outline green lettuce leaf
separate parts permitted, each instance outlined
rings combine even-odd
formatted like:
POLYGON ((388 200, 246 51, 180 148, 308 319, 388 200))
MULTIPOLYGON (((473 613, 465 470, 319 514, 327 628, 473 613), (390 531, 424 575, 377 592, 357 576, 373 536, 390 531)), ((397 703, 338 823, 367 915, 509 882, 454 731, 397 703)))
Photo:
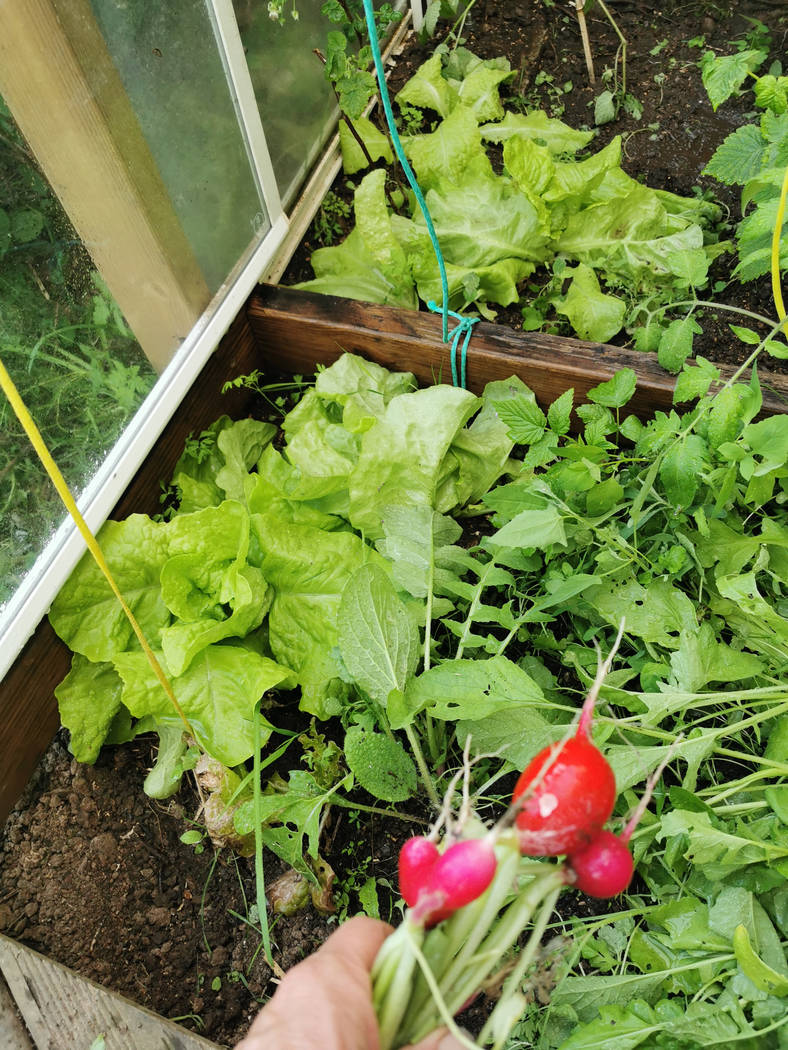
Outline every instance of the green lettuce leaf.
MULTIPOLYGON (((180 705, 194 730, 200 746, 223 765, 236 766, 250 758, 254 749, 253 715, 255 706, 265 692, 276 687, 289 688, 294 683, 291 670, 242 646, 218 644, 201 649, 182 676, 172 676, 162 654, 157 654, 180 705)), ((116 654, 115 666, 123 682, 122 701, 134 717, 152 716, 160 721, 173 723, 178 719, 171 702, 142 652, 116 654)), ((262 739, 267 740, 273 728, 263 718, 262 739)))
MULTIPOLYGON (((394 158, 388 137, 375 126, 368 118, 362 116, 353 120, 353 127, 364 144, 372 162, 382 160, 388 164, 393 164, 394 158)), ((346 174, 353 174, 369 166, 369 162, 356 138, 344 120, 340 120, 338 127, 339 140, 342 157, 343 169, 346 174)))
POLYGON ((500 84, 512 76, 507 62, 506 67, 494 66, 480 60, 459 83, 458 90, 459 103, 470 109, 478 122, 497 120, 505 116, 498 89, 500 84))
MULTIPOLYGON (((501 178, 476 178, 462 178, 456 183, 441 178, 425 197, 445 260, 454 264, 475 268, 492 265, 503 259, 516 258, 543 261, 548 257, 547 244, 549 231, 542 223, 535 207, 511 182, 501 178)), ((418 214, 415 219, 421 225, 422 218, 418 214)))
POLYGON ((316 279, 294 286, 307 290, 416 309, 417 303, 413 283, 405 253, 394 234, 384 195, 385 170, 375 169, 364 177, 356 190, 354 201, 356 226, 340 245, 317 249, 310 258, 316 279))
POLYGON ((598 273, 627 281, 630 288, 638 288, 649 283, 654 273, 665 275, 674 273, 679 266, 673 256, 678 253, 703 247, 703 232, 698 224, 692 224, 677 232, 667 233, 666 210, 648 187, 640 187, 623 198, 587 208, 570 216, 566 228, 558 239, 556 249, 592 266, 598 273))
POLYGON ((322 718, 337 712, 334 683, 340 676, 340 668, 334 651, 338 643, 337 617, 342 593, 353 574, 367 561, 380 559, 379 555, 368 548, 358 536, 348 532, 326 532, 306 525, 290 524, 285 528, 274 514, 254 514, 252 522, 262 554, 261 569, 275 591, 268 618, 270 645, 276 659, 295 671, 303 691, 301 708, 322 718))
POLYGON ((381 520, 383 508, 390 504, 426 504, 443 513, 450 509, 435 502, 444 459, 454 438, 480 403, 477 397, 467 391, 446 386, 434 386, 396 397, 388 405, 382 418, 362 436, 361 454, 350 481, 350 521, 370 539, 379 539, 383 533, 381 520))
POLYGON ((566 317, 580 338, 605 343, 620 331, 623 325, 627 307, 623 299, 602 292, 595 272, 583 263, 574 268, 568 268, 565 272, 571 276, 571 283, 564 297, 555 303, 555 310, 566 317))
POLYGON ((91 764, 95 762, 115 717, 121 709, 122 682, 111 662, 94 663, 76 652, 73 657, 70 671, 54 690, 57 699, 62 724, 70 733, 70 749, 77 761, 91 764))
POLYGON ((558 119, 549 117, 544 111, 536 110, 526 114, 517 114, 507 111, 503 119, 497 123, 484 124, 480 128, 481 137, 486 141, 501 142, 518 138, 527 139, 547 148, 553 156, 576 153, 586 147, 595 135, 595 131, 583 131, 574 129, 558 119))
POLYGON ((195 440, 189 439, 173 471, 172 484, 177 487, 179 498, 179 511, 185 513, 217 505, 223 500, 223 494, 216 482, 216 476, 225 463, 225 458, 218 446, 219 434, 234 424, 228 415, 222 415, 195 440))
MULTIPOLYGON (((99 532, 97 538, 111 573, 149 643, 156 647, 160 646, 162 629, 170 623, 171 615, 161 596, 160 573, 169 553, 168 526, 138 514, 119 522, 108 521, 99 532)), ((74 651, 95 662, 111 660, 116 654, 139 646, 133 630, 114 593, 91 556, 86 553, 52 604, 48 618, 59 637, 74 651)))
POLYGON ((240 420, 219 432, 217 439, 218 450, 223 454, 225 462, 217 471, 215 479, 217 485, 227 499, 243 501, 245 497, 246 485, 249 473, 256 463, 264 449, 270 444, 277 432, 277 428, 272 424, 249 418, 240 420))
POLYGON ((477 501, 488 491, 507 469, 514 442, 507 425, 499 415, 500 407, 529 390, 517 376, 486 384, 481 396, 481 408, 469 425, 458 431, 450 447, 437 495, 437 505, 447 509, 477 501))
POLYGON ((395 96, 395 100, 400 106, 404 104, 435 111, 442 117, 446 117, 455 108, 459 96, 456 87, 451 86, 442 74, 442 54, 436 50, 427 61, 421 65, 395 96))
POLYGON ((450 182, 457 182, 466 176, 493 177, 492 166, 483 148, 476 117, 466 106, 458 105, 440 124, 434 132, 408 138, 403 143, 406 155, 413 167, 423 192, 427 191, 444 179, 450 182))

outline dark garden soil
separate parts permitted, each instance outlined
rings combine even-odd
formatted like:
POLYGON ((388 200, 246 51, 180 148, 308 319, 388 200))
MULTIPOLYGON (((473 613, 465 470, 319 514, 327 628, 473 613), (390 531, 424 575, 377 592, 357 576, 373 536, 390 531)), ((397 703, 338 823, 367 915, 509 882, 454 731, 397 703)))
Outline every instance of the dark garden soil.
MULTIPOLYGON (((231 1045, 243 1035, 262 998, 273 992, 272 975, 259 950, 259 938, 246 920, 255 897, 252 861, 184 845, 178 840, 197 812, 197 800, 187 789, 165 804, 145 797, 141 783, 151 763, 151 745, 145 740, 103 752, 95 767, 80 767, 70 758, 63 733, 51 747, 20 808, 9 819, 0 842, 0 930, 159 1013, 182 1022, 221 1044, 231 1045)), ((652 3, 608 0, 628 43, 628 86, 644 108, 639 122, 628 116, 601 128, 596 142, 601 148, 615 133, 625 134, 625 169, 652 185, 686 195, 708 184, 699 173, 719 142, 746 118, 749 98, 728 102, 714 115, 706 99, 696 64, 701 52, 688 42, 703 34, 708 45, 726 52, 759 18, 771 29, 776 56, 784 56, 788 39, 788 10, 784 2, 652 3)), ((477 0, 464 26, 465 44, 484 58, 506 54, 519 72, 514 87, 528 99, 577 127, 589 123, 593 93, 588 84, 577 23, 568 0, 477 0)), ((323 854, 336 873, 336 915, 321 914, 311 907, 289 918, 276 918, 273 930, 276 960, 285 970, 318 946, 340 918, 359 909, 356 890, 370 875, 392 883, 398 846, 414 825, 334 807, 324 830, 323 854)), ((598 72, 612 65, 618 41, 597 7, 589 16, 589 29, 598 72)), ((721 299, 772 316, 773 312, 768 280, 727 289, 721 299)), ((707 326, 699 351, 716 360, 736 361, 740 351, 723 322, 707 326)), ((411 38, 390 78, 395 92, 429 53, 411 38)), ((314 227, 288 269, 284 284, 311 277, 307 257, 320 244, 314 227)), ((717 187, 725 203, 736 216, 737 196, 717 187)), ((265 876, 270 884, 284 870, 273 859, 265 876)), ((520 314, 510 309, 499 319, 517 328, 520 314)), ((334 189, 345 193, 343 177, 334 189)))
MULTIPOLYGON (((48 751, 23 801, 7 822, 0 845, 0 930, 76 971, 221 1044, 231 1045, 244 1034, 262 998, 273 993, 272 974, 259 949, 260 938, 246 922, 255 894, 253 861, 205 848, 201 853, 179 841, 199 803, 188 787, 167 803, 146 798, 141 785, 152 760, 150 743, 143 739, 119 748, 105 748, 95 766, 81 766, 69 756, 62 732, 48 751)), ((342 914, 360 910, 354 888, 370 876, 392 880, 399 846, 415 825, 334 808, 323 831, 323 856, 342 877, 335 891, 337 915, 321 914, 311 906, 287 918, 271 917, 274 956, 285 971, 322 944, 342 914)), ((265 878, 271 883, 286 871, 284 866, 268 853, 265 878)))
MULTIPOLYGON (((665 0, 613 0, 607 5, 627 42, 627 90, 643 107, 639 120, 622 110, 616 120, 600 127, 590 149, 597 152, 619 133, 624 139, 622 164, 627 173, 651 186, 691 197, 697 189, 712 189, 734 224, 741 218, 739 193, 700 173, 718 146, 734 128, 754 120, 752 93, 745 91, 713 111, 702 83, 698 62, 707 47, 721 54, 733 53, 732 41, 743 40, 757 19, 770 29, 773 48, 770 59, 784 62, 788 45, 788 0, 665 0)), ((620 40, 598 6, 588 3, 587 23, 597 80, 596 87, 590 86, 574 4, 567 0, 476 0, 463 27, 463 44, 482 58, 507 57, 517 74, 501 92, 507 109, 541 108, 576 128, 593 127, 593 106, 605 69, 613 69, 620 40)), ((710 282, 728 285, 713 295, 715 302, 741 307, 776 319, 769 276, 744 284, 729 280, 736 258, 731 252, 714 262, 710 282)), ((704 332, 695 339, 695 352, 717 362, 740 364, 749 352, 727 328, 733 316, 706 311, 698 315, 704 332)), ((342 238, 352 225, 351 208, 348 216, 327 224, 320 215, 293 258, 281 283, 292 284, 314 277, 308 260, 314 249, 342 238)), ((412 37, 391 72, 388 85, 392 98, 450 28, 448 24, 424 47, 412 37)), ((497 322, 522 329, 521 307, 497 308, 497 322)), ((352 202, 352 184, 341 174, 332 189, 341 200, 352 202)), ((771 358, 764 362, 770 371, 788 372, 788 363, 771 358)), ((628 336, 624 332, 612 342, 626 346, 628 336)))

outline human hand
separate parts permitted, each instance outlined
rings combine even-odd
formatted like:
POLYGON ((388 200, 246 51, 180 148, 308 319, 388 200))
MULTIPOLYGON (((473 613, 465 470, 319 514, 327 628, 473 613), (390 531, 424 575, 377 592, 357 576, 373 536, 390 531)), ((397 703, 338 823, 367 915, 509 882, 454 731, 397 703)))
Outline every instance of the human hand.
MULTIPOLYGON (((392 928, 385 923, 364 917, 355 917, 339 927, 314 954, 288 971, 270 1002, 259 1012, 249 1032, 235 1050, 379 1050, 378 1025, 373 1007, 370 973, 377 952, 392 928)), ((406 1050, 461 1050, 462 1045, 443 1028, 406 1050)))

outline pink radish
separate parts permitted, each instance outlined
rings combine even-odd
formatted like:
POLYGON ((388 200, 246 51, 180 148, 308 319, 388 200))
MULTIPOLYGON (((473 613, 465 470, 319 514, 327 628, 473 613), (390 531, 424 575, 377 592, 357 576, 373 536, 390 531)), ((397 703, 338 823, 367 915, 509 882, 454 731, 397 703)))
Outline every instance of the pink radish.
POLYGON ((589 896, 606 899, 616 896, 627 888, 633 875, 634 865, 628 846, 629 841, 650 800, 663 771, 679 742, 679 737, 658 767, 647 781, 644 793, 626 825, 618 836, 607 830, 602 830, 585 846, 571 853, 568 859, 569 870, 574 876, 574 885, 589 896))
POLYGON ((430 839, 417 837, 408 840, 403 846, 399 858, 400 891, 407 905, 415 910, 415 918, 429 927, 447 918, 460 908, 474 900, 490 885, 496 869, 496 859, 492 842, 487 839, 467 839, 454 842, 441 855, 430 839))
POLYGON ((585 734, 579 733, 570 739, 544 749, 530 762, 518 780, 513 793, 513 801, 524 798, 516 823, 521 852, 529 856, 554 856, 573 853, 593 840, 611 815, 616 797, 615 777, 606 759, 585 734))
POLYGON ((414 907, 432 871, 440 857, 436 844, 431 840, 422 836, 414 836, 406 841, 401 848, 398 860, 399 887, 402 898, 409 907, 414 907))

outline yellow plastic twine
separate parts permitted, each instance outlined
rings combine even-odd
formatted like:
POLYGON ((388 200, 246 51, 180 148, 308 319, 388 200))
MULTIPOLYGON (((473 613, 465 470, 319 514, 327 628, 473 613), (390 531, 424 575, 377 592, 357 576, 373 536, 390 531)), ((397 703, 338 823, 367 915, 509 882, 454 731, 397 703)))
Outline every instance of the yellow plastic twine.
POLYGON ((788 195, 788 166, 784 175, 772 239, 771 262, 771 273, 773 298, 779 321, 786 321, 786 314, 780 282, 780 250, 782 229, 784 218, 786 199, 788 195))
POLYGON ((58 467, 50 453, 34 421, 4 365, 0 359, 0 385, 63 503, 83 538, 90 552, 121 606, 157 678, 189 734, 193 737, 194 732, 160 664, 145 637, 137 621, 125 600, 109 568, 99 545, 84 519, 58 467))

